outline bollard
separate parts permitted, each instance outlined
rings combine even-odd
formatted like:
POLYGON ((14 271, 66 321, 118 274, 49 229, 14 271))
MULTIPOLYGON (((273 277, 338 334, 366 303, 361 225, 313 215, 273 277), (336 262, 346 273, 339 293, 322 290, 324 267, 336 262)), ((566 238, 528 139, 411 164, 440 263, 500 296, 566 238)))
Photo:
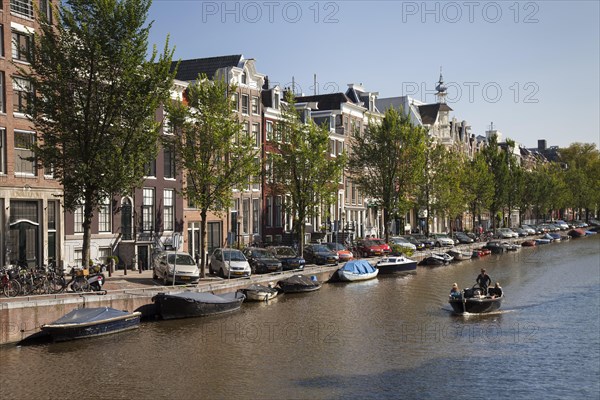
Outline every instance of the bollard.
POLYGON ((112 277, 112 275, 114 271, 115 264, 115 260, 112 258, 110 258, 109 263, 109 277, 112 277))
POLYGON ((127 268, 128 270, 127 264, 124 263, 124 275, 127 275, 127 268))

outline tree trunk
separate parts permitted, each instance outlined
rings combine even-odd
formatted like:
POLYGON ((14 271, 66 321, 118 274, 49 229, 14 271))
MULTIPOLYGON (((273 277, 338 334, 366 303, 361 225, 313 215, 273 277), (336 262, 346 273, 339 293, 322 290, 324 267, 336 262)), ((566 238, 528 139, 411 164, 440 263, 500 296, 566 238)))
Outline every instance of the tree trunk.
POLYGON ((91 231, 91 225, 93 214, 94 209, 92 204, 91 197, 86 195, 84 200, 83 221, 83 232, 82 255, 82 266, 85 268, 89 267, 90 255, 91 231))
POLYGON ((207 237, 206 233, 207 225, 207 209, 202 209, 200 214, 201 218, 200 225, 200 249, 199 247, 200 255, 200 277, 205 279, 206 275, 206 261, 207 237))

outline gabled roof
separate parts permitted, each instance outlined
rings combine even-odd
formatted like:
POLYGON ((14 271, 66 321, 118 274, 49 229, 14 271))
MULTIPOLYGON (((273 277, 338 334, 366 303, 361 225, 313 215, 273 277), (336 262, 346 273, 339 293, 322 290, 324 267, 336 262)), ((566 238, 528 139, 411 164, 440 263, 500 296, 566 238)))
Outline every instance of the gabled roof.
POLYGON ((433 125, 437 119, 437 115, 438 115, 440 111, 453 111, 446 103, 436 103, 434 104, 430 104, 422 105, 418 106, 420 114, 422 119, 423 124, 428 125, 433 125))
MULTIPOLYGON (((176 74, 175 79, 186 81, 193 81, 197 79, 200 74, 205 74, 208 79, 213 79, 217 70, 228 67, 237 67, 242 59, 242 55, 230 55, 226 56, 223 56, 185 60, 181 60, 176 74)), ((178 62, 172 62, 171 71, 175 68, 178 62)))
POLYGON ((353 103, 345 94, 340 92, 340 93, 325 94, 321 95, 305 96, 296 97, 295 99, 297 103, 316 102, 319 110, 337 110, 341 109, 341 104, 346 102, 353 103))

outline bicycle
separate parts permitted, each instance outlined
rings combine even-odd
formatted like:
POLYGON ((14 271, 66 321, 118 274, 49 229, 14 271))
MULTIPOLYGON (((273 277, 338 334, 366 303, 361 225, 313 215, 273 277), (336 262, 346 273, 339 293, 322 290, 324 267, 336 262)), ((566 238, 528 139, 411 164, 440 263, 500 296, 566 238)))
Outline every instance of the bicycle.
POLYGON ((19 282, 14 278, 16 276, 13 271, 3 267, 0 271, 0 286, 5 297, 16 297, 21 291, 21 286, 19 282))

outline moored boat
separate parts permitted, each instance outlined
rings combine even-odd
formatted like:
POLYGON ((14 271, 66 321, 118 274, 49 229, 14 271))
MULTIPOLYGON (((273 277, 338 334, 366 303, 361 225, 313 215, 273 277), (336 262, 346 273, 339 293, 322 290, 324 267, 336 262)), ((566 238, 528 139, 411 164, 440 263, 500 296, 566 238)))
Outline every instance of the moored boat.
POLYGON ((542 238, 535 239, 536 245, 540 245, 547 244, 551 243, 552 241, 551 239, 545 238, 542 237, 542 238))
POLYGON ((303 275, 295 275, 288 278, 282 280, 278 282, 279 289, 285 293, 294 293, 309 292, 319 290, 322 286, 320 282, 315 279, 311 279, 303 275))
POLYGON ((491 250, 485 248, 481 248, 479 249, 474 249, 473 252, 473 257, 481 257, 486 256, 491 254, 491 250))
POLYGON ((360 281, 367 280, 375 278, 378 274, 380 270, 372 266, 367 260, 351 260, 346 263, 343 267, 337 270, 337 274, 339 279, 343 281, 360 281))
POLYGON ((396 273, 416 273, 417 267, 417 261, 408 258, 404 256, 388 256, 390 257, 385 257, 378 261, 375 266, 378 268, 381 274, 396 273))
POLYGON ((582 237, 586 235, 586 233, 583 229, 579 228, 575 229, 573 229, 568 232, 568 235, 572 237, 573 238, 578 238, 582 237))
POLYGON ((275 288, 270 286, 266 286, 258 284, 254 284, 240 290, 246 297, 247 301, 266 301, 270 300, 274 298, 278 295, 279 291, 275 288))
POLYGON ((242 303, 246 298, 244 294, 239 292, 220 294, 218 295, 210 293, 186 291, 182 292, 168 293, 159 293, 152 298, 156 306, 158 315, 163 319, 173 319, 193 317, 199 317, 225 313, 235 311, 240 309, 242 303))
POLYGON ((65 341, 106 335, 137 328, 139 327, 141 312, 135 312, 132 313, 107 307, 101 307, 97 308, 85 308, 73 310, 57 320, 49 324, 41 325, 41 331, 48 334, 56 341, 65 341))
POLYGON ((445 265, 452 261, 453 257, 448 254, 444 253, 432 253, 431 255, 425 258, 421 261, 421 264, 426 265, 434 266, 439 265, 445 265))
POLYGON ((527 247, 531 247, 536 246, 536 241, 534 240, 526 240, 521 243, 521 246, 527 247))
POLYGON ((489 288, 487 294, 484 294, 482 289, 478 287, 474 287, 462 290, 461 295, 458 297, 449 296, 449 303, 452 307, 454 312, 458 314, 471 313, 479 314, 492 312, 498 310, 504 297, 502 290, 496 291, 497 289, 493 288, 489 288))
POLYGON ((461 261, 471 259, 473 256, 473 252, 461 251, 458 249, 452 249, 446 252, 448 254, 453 257, 454 261, 461 261))

